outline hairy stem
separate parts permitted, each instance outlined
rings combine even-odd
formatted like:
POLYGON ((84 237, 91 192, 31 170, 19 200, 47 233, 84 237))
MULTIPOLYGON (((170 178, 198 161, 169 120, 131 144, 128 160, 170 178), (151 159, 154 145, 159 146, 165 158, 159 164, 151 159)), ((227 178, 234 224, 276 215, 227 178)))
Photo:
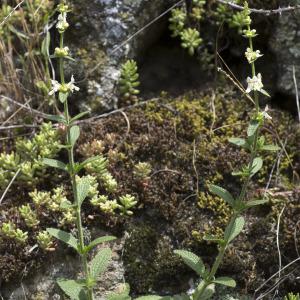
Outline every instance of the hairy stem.
MULTIPOLYGON (((74 155, 74 146, 72 146, 67 148, 68 150, 69 172, 74 200, 74 202, 76 205, 76 225, 78 233, 79 243, 79 250, 81 257, 84 273, 86 280, 90 277, 90 275, 87 258, 87 254, 83 251, 85 246, 84 241, 84 236, 81 215, 81 207, 78 200, 78 191, 77 187, 75 166, 74 155)), ((72 125, 68 107, 68 100, 66 99, 64 103, 64 113, 66 121, 66 131, 67 129, 66 144, 71 146, 71 129, 72 125)), ((65 83, 64 72, 64 59, 62 56, 59 60, 59 66, 61 83, 63 84, 65 83)), ((92 288, 88 288, 88 300, 94 300, 92 288)), ((64 44, 63 34, 60 34, 60 48, 63 48, 64 44)))
MULTIPOLYGON (((218 248, 218 254, 208 275, 204 280, 204 283, 201 287, 197 294, 196 300, 200 300, 207 287, 212 283, 219 268, 222 262, 227 248, 231 241, 225 240, 223 244, 218 248)), ((258 128, 255 133, 251 149, 249 164, 250 169, 253 164, 254 160, 256 157, 257 153, 258 137, 259 139, 260 128, 258 128)), ((242 186, 240 194, 238 198, 239 202, 244 202, 251 179, 251 172, 249 172, 242 186)), ((257 91, 254 91, 255 109, 257 114, 259 111, 259 96, 257 91)), ((231 219, 229 224, 233 225, 240 214, 239 212, 235 211, 231 219)), ((255 64, 253 61, 251 64, 252 77, 256 76, 255 64)), ((249 45, 252 52, 253 50, 253 43, 252 38, 249 38, 249 45)), ((250 30, 250 25, 248 25, 248 30, 250 30)))

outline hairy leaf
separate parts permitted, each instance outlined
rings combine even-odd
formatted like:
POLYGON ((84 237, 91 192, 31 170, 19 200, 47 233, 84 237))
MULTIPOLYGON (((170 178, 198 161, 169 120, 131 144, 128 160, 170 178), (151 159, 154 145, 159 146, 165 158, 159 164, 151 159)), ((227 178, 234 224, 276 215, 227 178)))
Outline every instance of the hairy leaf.
POLYGON ((130 300, 132 299, 130 295, 129 296, 130 288, 129 284, 124 284, 124 286, 122 290, 118 293, 112 293, 107 296, 107 300, 130 300))
POLYGON ((115 240, 117 238, 113 236, 104 236, 102 237, 96 238, 96 239, 92 241, 89 245, 84 248, 84 252, 88 252, 96 246, 102 243, 103 243, 115 240))
POLYGON ((278 151, 282 149, 280 147, 276 145, 270 144, 271 145, 266 145, 262 146, 261 150, 268 151, 278 151))
POLYGON ((215 285, 213 283, 207 286, 203 292, 202 291, 201 296, 199 293, 203 287, 203 286, 205 283, 203 280, 197 287, 194 293, 193 299, 200 300, 207 300, 211 298, 215 292, 215 285))
POLYGON ((260 123, 256 120, 251 120, 251 121, 247 130, 247 134, 249 138, 250 137, 254 136, 254 135, 259 127, 260 125, 260 123))
POLYGON ((71 119, 70 121, 71 123, 77 120, 90 113, 89 111, 84 111, 86 112, 82 112, 78 114, 72 118, 71 119))
POLYGON ((229 138, 228 140, 229 142, 238 146, 244 147, 246 144, 246 140, 242 138, 229 138))
POLYGON ((59 92, 59 99, 61 103, 64 103, 67 99, 69 94, 67 93, 65 93, 59 92))
POLYGON ((84 286, 82 282, 82 281, 73 280, 59 279, 57 282, 59 286, 64 292, 65 294, 71 298, 71 300, 86 300, 88 299, 86 294, 84 286))
POLYGON ((174 253, 180 256, 181 256, 185 263, 187 265, 192 269, 199 275, 203 276, 203 275, 205 271, 205 267, 203 262, 202 259, 195 254, 189 251, 183 250, 175 250, 174 253))
POLYGON ((223 285, 234 288, 235 286, 236 288, 236 284, 235 280, 229 277, 219 277, 217 278, 213 281, 213 282, 217 284, 223 285))
POLYGON ((261 200, 255 200, 249 201, 245 203, 246 208, 248 208, 256 206, 262 205, 269 202, 269 200, 265 199, 261 200))
POLYGON ((172 298, 173 297, 167 296, 163 296, 165 297, 154 295, 148 295, 146 296, 142 296, 135 299, 138 300, 171 300, 172 298))
POLYGON ((53 121, 60 123, 66 124, 66 120, 63 116, 59 115, 53 115, 47 114, 49 115, 45 115, 44 118, 53 121))
POLYGON ((54 237, 64 242, 78 251, 78 240, 71 234, 62 230, 54 228, 47 228, 47 232, 54 237))
POLYGON ((63 162, 53 159, 44 158, 42 161, 45 165, 55 168, 61 169, 62 170, 67 171, 67 167, 63 162))
POLYGON ((258 157, 254 159, 251 169, 251 176, 253 176, 261 169, 263 165, 263 161, 261 157, 258 157))
POLYGON ((90 268, 91 276, 96 279, 97 279, 98 276, 105 271, 110 261, 112 255, 112 251, 110 249, 106 248, 107 249, 101 249, 93 259, 90 264, 90 268))
POLYGON ((221 187, 214 185, 209 185, 209 188, 211 192, 215 194, 221 198, 228 204, 232 207, 234 207, 235 203, 235 201, 233 197, 228 191, 221 187))
POLYGON ((82 178, 77 185, 77 198, 79 207, 80 207, 87 196, 90 190, 90 180, 89 182, 88 178, 82 178))
POLYGON ((70 141, 69 141, 72 146, 74 146, 76 142, 80 135, 80 130, 79 126, 75 125, 76 126, 72 126, 70 130, 70 141))
MULTIPOLYGON (((80 170, 88 164, 96 161, 101 159, 103 162, 103 157, 99 156, 93 156, 95 157, 91 157, 87 159, 81 163, 80 164, 78 168, 78 170, 80 170)), ((104 160, 105 162, 107 161, 105 160, 104 160)))
POLYGON ((215 236, 209 235, 204 235, 203 239, 206 241, 208 241, 215 242, 219 244, 223 244, 225 242, 224 240, 219 238, 215 236))
POLYGON ((232 241, 242 230, 245 224, 245 221, 243 217, 242 216, 230 221, 232 222, 230 222, 228 225, 225 230, 224 237, 225 240, 229 242, 228 243, 232 241))

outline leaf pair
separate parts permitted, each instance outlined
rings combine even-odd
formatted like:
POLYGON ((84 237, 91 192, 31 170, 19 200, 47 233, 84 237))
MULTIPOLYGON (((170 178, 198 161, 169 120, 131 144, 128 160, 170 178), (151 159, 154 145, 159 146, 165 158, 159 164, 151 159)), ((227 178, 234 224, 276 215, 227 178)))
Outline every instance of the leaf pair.
MULTIPOLYGON (((69 165, 67 165, 60 161, 55 159, 44 158, 42 161, 45 165, 62 170, 68 172, 69 170, 69 165)), ((100 159, 102 163, 106 163, 106 161, 103 162, 103 158, 100 156, 96 156, 87 159, 81 163, 77 164, 77 162, 74 167, 75 171, 75 174, 79 173, 80 169, 81 170, 88 164, 98 160, 100 161, 100 159)))
MULTIPOLYGON (((49 115, 45 115, 44 118, 55 122, 61 123, 67 125, 68 123, 65 117, 61 115, 53 115, 47 114, 49 115)), ((89 111, 85 111, 78 114, 69 120, 69 123, 70 125, 76 121, 80 119, 84 116, 90 113, 89 111)))
POLYGON ((72 234, 59 229, 53 228, 47 228, 47 232, 52 236, 62 241, 73 248, 79 253, 81 254, 89 252, 91 250, 98 245, 102 243, 111 241, 116 239, 115 237, 111 236, 105 236, 97 238, 90 243, 89 245, 85 246, 82 252, 84 253, 81 253, 81 252, 78 246, 79 244, 78 239, 73 236, 72 234))

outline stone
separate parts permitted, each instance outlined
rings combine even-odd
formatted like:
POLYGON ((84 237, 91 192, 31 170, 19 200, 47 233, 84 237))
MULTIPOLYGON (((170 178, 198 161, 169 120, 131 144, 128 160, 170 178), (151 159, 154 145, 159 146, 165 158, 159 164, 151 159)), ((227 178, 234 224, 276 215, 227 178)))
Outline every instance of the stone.
MULTIPOLYGON (((300 86, 300 37, 299 33, 300 25, 300 11, 297 10, 291 13, 284 13, 278 17, 275 23, 275 27, 272 33, 269 45, 272 52, 274 52, 276 59, 275 63, 277 71, 277 78, 276 89, 279 93, 291 96, 295 96, 295 87, 293 77, 293 67, 295 67, 296 77, 299 88, 300 86)), ((300 0, 288 1, 291 6, 300 4, 300 0)), ((288 5, 286 1, 281 0, 279 4, 282 8, 288 5)))
POLYGON ((74 5, 73 12, 70 16, 70 25, 75 24, 75 28, 71 26, 67 36, 67 44, 71 47, 73 56, 78 60, 74 63, 69 63, 68 74, 70 76, 74 73, 81 88, 81 95, 77 98, 82 100, 78 102, 80 109, 88 109, 92 111, 101 111, 116 108, 118 103, 117 90, 117 86, 120 73, 120 66, 126 59, 139 57, 150 45, 156 41, 167 26, 164 22, 165 19, 159 20, 143 30, 127 43, 122 43, 160 15, 174 3, 174 0, 163 1, 159 0, 125 0, 93 0, 88 2, 84 1, 77 1, 74 5))

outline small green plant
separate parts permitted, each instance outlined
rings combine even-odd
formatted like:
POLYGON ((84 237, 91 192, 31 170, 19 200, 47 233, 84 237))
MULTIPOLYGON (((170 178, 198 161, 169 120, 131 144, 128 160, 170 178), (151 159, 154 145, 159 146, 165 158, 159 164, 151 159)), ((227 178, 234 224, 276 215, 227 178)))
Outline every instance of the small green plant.
MULTIPOLYGON (((69 176, 72 188, 73 202, 67 200, 61 188, 57 188, 49 201, 50 193, 39 193, 36 191, 31 194, 34 202, 38 205, 47 205, 51 210, 55 211, 60 209, 67 210, 67 214, 76 225, 77 231, 77 236, 65 231, 54 228, 48 228, 47 233, 53 237, 62 241, 71 247, 77 252, 81 259, 82 265, 82 278, 76 279, 60 279, 57 283, 67 296, 73 299, 81 299, 94 300, 93 291, 99 277, 105 270, 109 263, 112 253, 109 248, 104 248, 98 252, 90 262, 88 260, 90 252, 100 244, 106 242, 116 239, 111 236, 105 236, 97 238, 87 245, 85 242, 82 221, 82 204, 90 196, 92 204, 101 206, 101 209, 106 212, 113 212, 117 207, 123 212, 129 214, 134 202, 131 198, 122 199, 123 203, 122 207, 114 200, 110 200, 105 196, 99 196, 97 189, 99 179, 108 192, 114 192, 117 186, 117 182, 107 170, 107 161, 102 155, 91 157, 80 163, 75 161, 74 154, 75 145, 80 135, 80 130, 79 126, 75 124, 77 120, 84 116, 86 112, 71 117, 69 111, 69 95, 74 92, 80 90, 75 84, 74 78, 72 75, 70 82, 66 83, 64 73, 64 61, 69 55, 68 50, 64 45, 64 33, 68 29, 67 14, 70 9, 66 2, 62 1, 57 8, 59 14, 56 26, 60 36, 60 45, 55 50, 54 56, 58 61, 60 76, 60 82, 52 79, 52 89, 49 94, 54 95, 58 92, 58 98, 64 107, 64 111, 63 115, 49 115, 48 118, 61 124, 65 127, 66 131, 65 144, 59 147, 66 149, 68 156, 68 164, 48 157, 43 160, 45 165, 58 169, 67 173, 69 176), (90 175, 84 176, 79 175, 84 168, 90 175)), ((127 72, 127 77, 133 88, 137 86, 137 76, 134 64, 129 62, 127 72)), ((50 247, 51 241, 46 233, 41 233, 38 237, 38 243, 45 249, 50 247)), ((137 94, 134 90, 132 94, 137 94)))
POLYGON ((181 34, 181 39, 182 41, 181 46, 186 49, 187 49, 189 54, 192 56, 194 55, 195 51, 200 45, 202 43, 202 39, 200 38, 200 34, 198 30, 196 29, 188 28, 184 30, 183 30, 181 34))
POLYGON ((140 92, 137 88, 140 84, 139 80, 138 82, 139 77, 137 63, 133 60, 128 60, 122 65, 121 70, 121 75, 119 83, 120 87, 120 91, 122 96, 126 101, 135 102, 137 101, 137 96, 140 92))
POLYGON ((146 162, 138 162, 134 167, 134 172, 133 170, 134 175, 137 179, 142 180, 148 179, 150 174, 151 174, 152 168, 150 164, 146 162))
POLYGON ((52 158, 56 156, 60 150, 60 146, 59 135, 57 131, 53 129, 51 123, 42 123, 39 133, 35 134, 32 139, 27 139, 23 138, 16 141, 16 151, 9 153, 4 152, 0 154, 0 188, 3 189, 9 184, 11 180, 20 169, 19 174, 14 183, 20 183, 31 186, 34 186, 45 173, 45 167, 42 161, 46 156, 52 158))
POLYGON ((119 199, 120 204, 121 215, 132 215, 133 213, 130 209, 136 206, 137 202, 134 196, 133 196, 126 194, 125 196, 121 196, 119 199))
POLYGON ((169 21, 170 23, 169 28, 172 33, 171 36, 175 38, 176 37, 180 36, 182 31, 184 30, 187 17, 187 15, 185 11, 181 8, 176 8, 171 11, 171 18, 170 16, 169 21))
POLYGON ((32 210, 32 209, 29 204, 25 205, 22 205, 19 209, 19 211, 21 215, 24 219, 27 226, 30 227, 36 227, 39 223, 39 221, 36 212, 32 210))
POLYGON ((268 115, 267 108, 262 112, 259 106, 259 93, 268 96, 268 94, 263 88, 261 74, 256 74, 255 66, 255 62, 261 55, 259 51, 255 51, 253 47, 253 39, 256 35, 256 31, 250 28, 251 22, 250 11, 246 2, 243 13, 243 26, 247 28, 243 30, 244 37, 249 40, 249 46, 245 55, 251 67, 252 77, 247 77, 248 87, 245 93, 253 93, 255 107, 247 131, 247 138, 230 138, 229 142, 244 149, 249 152, 250 158, 249 163, 242 167, 242 169, 232 174, 235 176, 239 176, 243 182, 240 193, 237 198, 225 189, 219 186, 211 184, 209 187, 210 192, 221 198, 231 207, 232 211, 231 218, 222 236, 205 235, 204 240, 211 242, 215 242, 218 246, 218 254, 211 268, 207 268, 201 258, 191 252, 184 250, 176 250, 175 253, 182 257, 183 261, 200 276, 201 280, 191 297, 195 300, 209 299, 213 296, 215 289, 215 285, 223 285, 229 287, 235 287, 236 283, 233 278, 225 277, 216 277, 219 267, 223 260, 225 252, 234 239, 242 232, 246 221, 242 215, 249 208, 263 204, 268 200, 247 200, 247 193, 252 177, 259 172, 263 165, 262 153, 266 151, 276 151, 280 149, 275 145, 266 145, 264 137, 261 134, 261 129, 267 119, 272 118, 268 115))
POLYGON ((21 244, 25 244, 28 238, 28 232, 25 232, 18 228, 16 228, 15 224, 11 223, 13 222, 8 222, 6 223, 2 223, 2 226, 0 232, 5 238, 13 239, 19 243, 21 244))
POLYGON ((284 300, 300 300, 300 296, 299 293, 297 294, 290 293, 288 294, 284 297, 284 300))
POLYGON ((52 248, 53 244, 53 239, 51 235, 46 231, 42 231, 38 233, 36 238, 39 246, 44 250, 49 251, 50 251, 54 248, 52 248))

